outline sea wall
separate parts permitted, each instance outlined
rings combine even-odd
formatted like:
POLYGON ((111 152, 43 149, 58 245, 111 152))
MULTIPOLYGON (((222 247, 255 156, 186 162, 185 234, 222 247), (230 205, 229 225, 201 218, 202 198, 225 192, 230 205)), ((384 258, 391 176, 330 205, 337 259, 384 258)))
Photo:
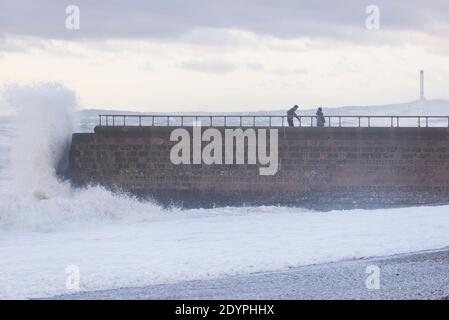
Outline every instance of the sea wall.
MULTIPOLYGON (((91 183, 104 185, 109 188, 127 191, 142 197, 151 197, 165 205, 173 204, 188 207, 206 207, 228 205, 287 205, 308 207, 322 210, 342 208, 400 206, 449 203, 449 128, 338 128, 333 127, 315 128, 278 128, 278 144, 279 168, 274 176, 259 175, 259 165, 248 164, 216 165, 197 164, 187 165, 175 165, 170 160, 170 150, 177 142, 170 141, 170 134, 176 127, 95 127, 95 133, 73 133, 70 155, 69 173, 72 183, 79 186, 91 183)), ((225 129, 217 127, 223 135, 225 129)), ((185 128, 191 132, 193 128, 185 128)))

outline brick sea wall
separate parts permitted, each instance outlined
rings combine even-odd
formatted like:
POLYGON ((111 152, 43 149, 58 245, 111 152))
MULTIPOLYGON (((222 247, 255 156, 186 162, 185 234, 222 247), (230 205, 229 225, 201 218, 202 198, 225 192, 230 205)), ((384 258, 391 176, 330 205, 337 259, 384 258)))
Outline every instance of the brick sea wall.
MULTIPOLYGON (((164 204, 173 204, 188 207, 210 207, 216 205, 294 205, 326 210, 341 208, 400 206, 449 203, 449 128, 279 128, 279 170, 275 176, 260 176, 258 165, 173 165, 170 160, 170 149, 176 142, 170 142, 170 133, 175 127, 97 127, 94 133, 75 133, 72 138, 69 174, 74 185, 83 185, 89 183, 100 184, 113 189, 122 189, 143 197, 151 197, 164 204)), ((215 128, 221 131, 224 138, 224 128, 215 128)), ((185 128, 191 132, 192 128, 185 128)))

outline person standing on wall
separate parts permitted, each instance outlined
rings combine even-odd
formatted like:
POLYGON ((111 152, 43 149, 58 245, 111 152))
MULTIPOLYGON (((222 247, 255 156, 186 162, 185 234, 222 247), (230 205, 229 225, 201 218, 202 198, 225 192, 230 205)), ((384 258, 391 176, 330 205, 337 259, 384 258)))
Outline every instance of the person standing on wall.
POLYGON ((294 127, 293 119, 294 117, 298 119, 299 123, 301 121, 299 117, 296 113, 296 112, 299 107, 296 104, 294 107, 288 110, 287 114, 287 118, 289 127, 294 127))
POLYGON ((318 127, 323 127, 326 121, 321 107, 319 107, 316 113, 317 128, 318 127))

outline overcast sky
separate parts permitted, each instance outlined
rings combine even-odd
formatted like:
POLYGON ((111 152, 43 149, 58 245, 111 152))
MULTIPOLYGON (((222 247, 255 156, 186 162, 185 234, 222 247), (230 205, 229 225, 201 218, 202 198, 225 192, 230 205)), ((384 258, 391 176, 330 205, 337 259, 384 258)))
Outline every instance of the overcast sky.
POLYGON ((426 97, 449 99, 449 0, 317 1, 285 0, 190 0, 114 0, 50 1, 0 0, 0 84, 57 81, 74 90, 78 96, 82 107, 124 109, 144 111, 224 111, 278 109, 298 104, 302 107, 383 104, 416 100, 419 94, 418 70, 424 69, 426 73, 426 97), (77 5, 80 11, 80 29, 67 29, 67 21, 73 23, 73 11, 66 12, 68 5, 77 5), (378 29, 376 17, 370 5, 379 7, 378 29))

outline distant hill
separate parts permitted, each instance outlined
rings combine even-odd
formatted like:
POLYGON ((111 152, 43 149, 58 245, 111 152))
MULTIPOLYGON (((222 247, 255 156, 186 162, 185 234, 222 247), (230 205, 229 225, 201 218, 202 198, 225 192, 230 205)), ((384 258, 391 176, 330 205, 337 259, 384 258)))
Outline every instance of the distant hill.
POLYGON ((413 116, 416 115, 449 116, 449 100, 427 100, 423 101, 414 101, 407 103, 373 106, 351 106, 335 108, 327 110, 329 114, 344 115, 400 115, 404 116, 409 115, 413 116))
MULTIPOLYGON (((406 103, 372 106, 353 106, 333 107, 329 108, 323 107, 323 111, 328 115, 399 115, 397 116, 414 115, 449 116, 449 100, 426 100, 424 101, 414 101, 406 103)), ((165 114, 162 112, 135 112, 112 110, 89 109, 86 109, 78 111, 79 116, 91 118, 98 117, 99 114, 165 114)), ((270 115, 284 115, 287 110, 273 110, 271 111, 259 111, 237 112, 170 112, 170 114, 194 114, 198 115, 207 114, 224 114, 247 115, 255 115, 259 114, 270 115)), ((306 115, 314 114, 316 110, 314 109, 300 109, 298 113, 306 115)))
MULTIPOLYGON (((406 103, 374 106, 355 106, 333 107, 329 108, 323 107, 324 114, 328 116, 338 116, 359 115, 363 116, 372 115, 422 116, 424 115, 435 116, 449 116, 449 100, 427 100, 425 101, 414 101, 406 103)), ((144 113, 114 110, 98 109, 83 109, 76 112, 76 131, 85 132, 91 132, 93 127, 98 124, 98 114, 125 114, 129 115, 150 114, 160 115, 165 114, 160 112, 153 112, 149 111, 144 113)), ((201 112, 187 112, 169 113, 174 115, 179 114, 187 115, 191 114, 200 115, 209 114, 256 115, 285 115, 287 110, 278 109, 278 110, 251 112, 239 112, 221 113, 215 112, 211 113, 201 112)), ((11 126, 12 116, 0 116, 0 125, 5 126, 11 126)), ((315 109, 300 109, 298 115, 315 115, 315 109)), ((446 120, 435 120, 434 118, 433 122, 438 123, 442 126, 446 126, 446 120)), ((412 120, 412 125, 416 125, 416 120, 412 120)), ((343 120, 348 123, 356 120, 343 120)))

